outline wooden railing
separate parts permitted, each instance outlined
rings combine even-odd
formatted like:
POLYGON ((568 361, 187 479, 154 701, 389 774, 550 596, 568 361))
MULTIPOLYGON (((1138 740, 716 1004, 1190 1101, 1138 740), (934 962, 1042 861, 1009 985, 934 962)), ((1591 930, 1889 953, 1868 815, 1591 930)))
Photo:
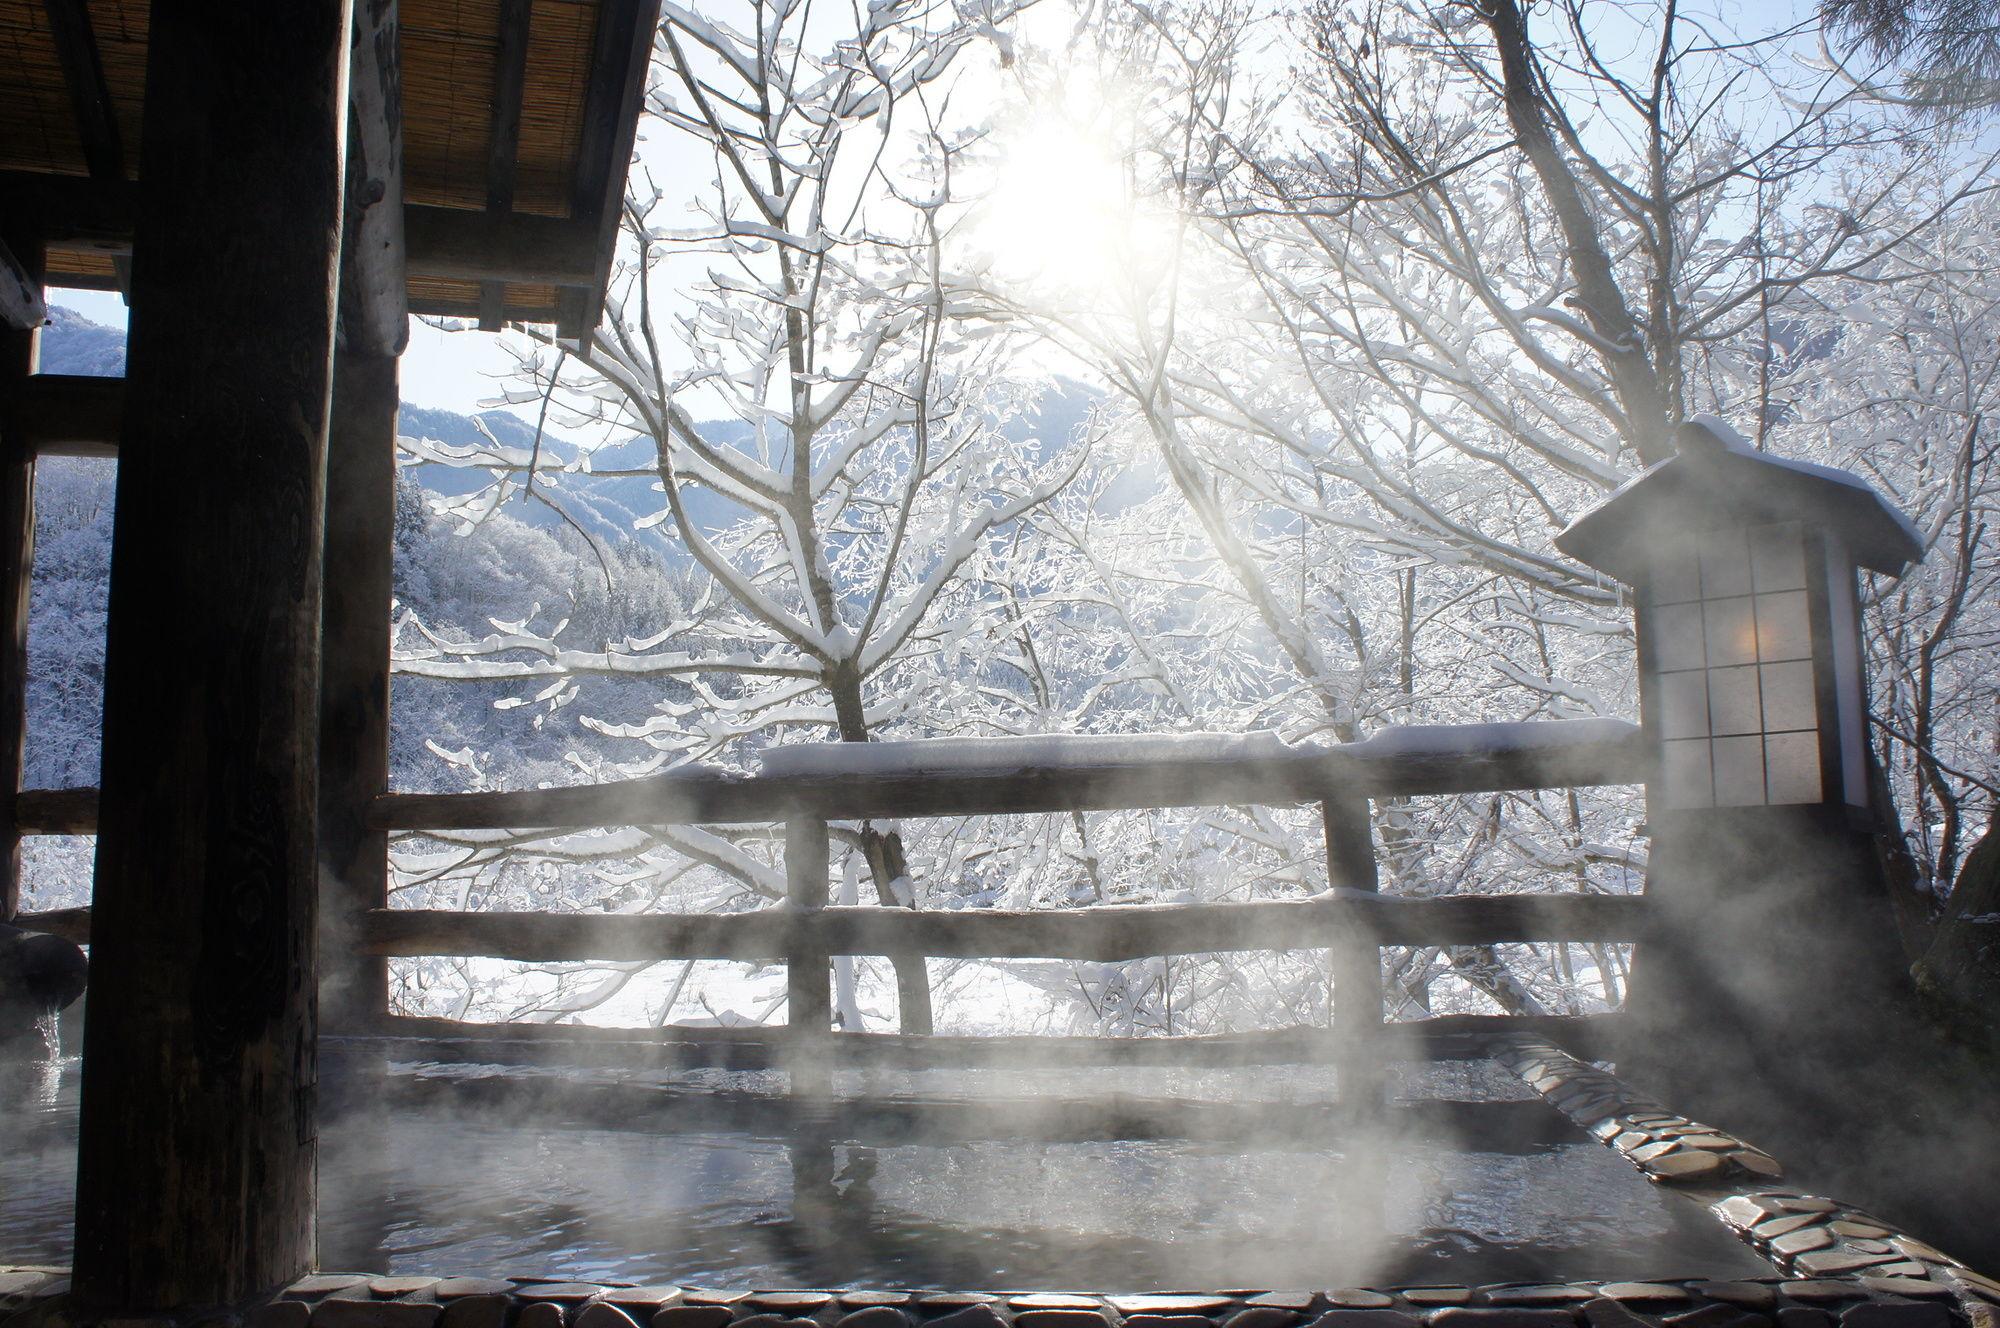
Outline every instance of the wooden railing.
MULTIPOLYGON (((1563 894, 1416 897, 1380 895, 1369 813, 1370 799, 1645 782, 1650 757, 1633 725, 1597 720, 1394 730, 1363 743, 1315 749, 1245 744, 1185 760, 1171 745, 1149 754, 1071 738, 996 746, 993 760, 965 760, 962 746, 944 770, 877 759, 857 770, 777 760, 778 773, 747 777, 702 768, 616 784, 498 793, 381 795, 369 813, 376 830, 569 829, 631 825, 784 823, 787 896, 783 905, 740 914, 571 914, 358 908, 350 951, 365 957, 468 956, 537 962, 681 960, 783 961, 788 967, 788 1024, 782 1029, 591 1030, 543 1025, 478 1025, 396 1016, 370 1021, 366 1033, 540 1050, 646 1043, 659 1063, 765 1065, 796 1061, 802 1048, 843 1060, 928 1064, 1010 1061, 1232 1063, 1337 1059, 1399 1039, 1408 1055, 1471 1055, 1493 1029, 1525 1026, 1505 1017, 1383 1026, 1379 947, 1546 941, 1631 941, 1643 938, 1648 908, 1643 896, 1563 894), (1054 911, 934 910, 829 906, 829 821, 1223 805, 1312 805, 1322 808, 1330 890, 1308 899, 1186 905, 1101 906, 1054 911), (1335 993, 1335 1028, 1202 1038, 1120 1039, 902 1037, 831 1029, 830 955, 1114 961, 1177 953, 1328 949, 1335 993)), ((94 793, 24 791, 16 805, 26 831, 86 833, 94 822, 94 793)), ((87 937, 87 909, 23 917, 23 924, 87 937)), ((1556 1020, 1540 1031, 1574 1037, 1579 1020, 1556 1020)))

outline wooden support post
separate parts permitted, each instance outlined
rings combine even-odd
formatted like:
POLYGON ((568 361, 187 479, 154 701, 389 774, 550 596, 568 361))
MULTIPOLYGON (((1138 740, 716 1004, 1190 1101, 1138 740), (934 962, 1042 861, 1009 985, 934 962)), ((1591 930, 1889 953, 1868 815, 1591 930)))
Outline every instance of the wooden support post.
POLYGON ((336 355, 328 443, 322 634, 319 849, 324 890, 320 935, 322 966, 321 1019, 329 1031, 350 1030, 386 1012, 387 961, 360 952, 362 918, 387 904, 387 833, 367 824, 372 800, 388 789, 390 650, 398 367, 396 357, 359 350, 351 340, 336 355))
POLYGON ((345 0, 293 0, 283 5, 154 7, 151 23, 124 424, 109 609, 102 793, 80 1127, 73 1298, 85 1321, 247 1304, 305 1273, 314 1263, 317 891, 314 854, 322 504, 342 191, 349 6, 345 0))
MULTIPOLYGON (((1372 934, 1349 929, 1329 939, 1335 988, 1336 1026, 1355 1037, 1357 1044, 1374 1041, 1382 1019, 1381 975, 1378 939, 1372 934)), ((1322 805, 1330 887, 1376 893, 1379 883, 1368 798, 1344 793, 1326 795, 1322 805)))
MULTIPOLYGON (((39 326, 0 329, 0 390, 8 407, 0 424, 0 922, 11 922, 20 911, 20 828, 15 796, 20 787, 24 758, 27 639, 35 529, 34 492, 35 452, 20 414, 26 380, 38 370, 40 330, 39 326)), ((0 235, 0 242, 12 250, 23 281, 40 304, 44 252, 39 237, 21 230, 0 235)))
MULTIPOLYGON (((831 1089, 827 1042, 831 1029, 830 957, 822 934, 815 928, 802 928, 787 958, 789 1048, 792 1092, 822 1094, 831 1089)), ((823 910, 829 899, 829 835, 826 821, 797 815, 787 822, 785 853, 788 909, 815 914, 823 910)))
MULTIPOLYGON (((1333 1143, 1339 1153, 1333 1218, 1344 1248, 1366 1267, 1384 1240, 1387 1158, 1381 1142, 1387 1133, 1377 1127, 1387 1116, 1387 1078, 1381 1029, 1383 1008, 1379 937, 1359 921, 1330 938, 1330 958, 1334 981, 1334 1022, 1343 1046, 1336 1063, 1337 1084, 1351 1130, 1333 1143)), ((1379 878, 1368 798, 1337 790, 1324 797, 1322 807, 1330 887, 1377 893, 1379 878)))

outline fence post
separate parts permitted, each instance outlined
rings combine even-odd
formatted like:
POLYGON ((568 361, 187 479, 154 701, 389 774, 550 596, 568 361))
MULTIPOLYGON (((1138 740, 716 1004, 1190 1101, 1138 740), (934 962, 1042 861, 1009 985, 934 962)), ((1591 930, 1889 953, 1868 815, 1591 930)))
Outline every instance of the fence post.
MULTIPOLYGON (((1365 1059, 1372 1058, 1382 1015, 1379 945, 1371 931, 1347 927, 1329 939, 1334 982, 1335 1026, 1365 1059)), ((1322 802, 1329 883, 1333 888, 1376 892, 1380 884, 1373 842, 1369 800, 1364 796, 1342 791, 1327 793, 1322 802)))
MULTIPOLYGON (((1340 1101, 1351 1132, 1338 1142, 1340 1160, 1335 1176, 1336 1219, 1344 1246, 1357 1251, 1378 1248, 1384 1228, 1387 1161, 1377 1128, 1384 1114, 1386 1092, 1385 1041, 1381 1036, 1382 1000, 1380 947, 1372 928, 1356 923, 1330 937, 1330 962, 1334 983, 1334 1025, 1342 1044, 1335 1063, 1340 1101)), ((1328 792, 1322 803, 1329 883, 1332 888, 1376 892, 1380 884, 1373 841, 1370 804, 1368 798, 1342 789, 1328 792)))
POLYGON ((787 887, 786 907, 802 916, 787 954, 787 1057, 793 1093, 824 1093, 831 1087, 827 1040, 831 1029, 830 958, 822 935, 811 916, 826 907, 829 896, 829 835, 826 821, 803 815, 792 817, 786 824, 785 860, 787 887))

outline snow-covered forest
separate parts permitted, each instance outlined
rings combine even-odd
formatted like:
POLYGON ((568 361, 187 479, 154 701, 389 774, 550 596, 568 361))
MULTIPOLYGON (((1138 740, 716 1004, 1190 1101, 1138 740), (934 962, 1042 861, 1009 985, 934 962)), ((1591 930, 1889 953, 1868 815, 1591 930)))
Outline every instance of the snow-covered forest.
MULTIPOLYGON (((1678 421, 1713 412, 1776 454, 1856 469, 1913 515, 1931 549, 1908 579, 1864 587, 1877 747, 1924 890, 1941 900, 1994 809, 2000 589, 1987 529, 1997 477, 1986 417, 2000 407, 2000 224, 1989 121, 1899 106, 1891 71, 1788 18, 1780 32, 1670 6, 1142 3, 827 6, 668 0, 607 321, 581 346, 510 330, 519 370, 502 409, 477 418, 406 409, 398 508, 393 780, 400 789, 500 789, 634 777, 696 762, 752 772, 775 744, 952 736, 1219 732, 1349 742, 1398 724, 1636 715, 1630 604, 1551 546, 1566 522, 1670 449, 1678 421)), ((840 901, 937 909, 1299 897, 1327 886, 1321 827, 1305 810, 1221 809, 835 825, 840 901)), ((1304 951, 1101 964, 836 961, 838 1017, 846 1028, 1184 1033, 1326 1022, 1326 955, 1304 951)), ((779 827, 412 835, 393 846, 395 903, 412 907, 734 912, 783 898, 779 827)), ((1410 893, 1639 890, 1647 856, 1636 789, 1378 801, 1383 888, 1410 893)), ((107 463, 50 462, 39 481, 29 785, 92 783, 112 476, 107 463)), ((523 965, 445 959, 397 962, 397 1008, 454 1017, 732 1023, 782 1019, 783 973, 728 964, 523 965)), ((1623 999, 1618 946, 1518 945, 1386 951, 1394 1018, 1458 1010, 1597 1011, 1623 999)), ((81 901, 87 846, 32 843, 34 907, 81 901)), ((116 372, 106 336, 63 315, 48 337, 47 368, 116 372)))

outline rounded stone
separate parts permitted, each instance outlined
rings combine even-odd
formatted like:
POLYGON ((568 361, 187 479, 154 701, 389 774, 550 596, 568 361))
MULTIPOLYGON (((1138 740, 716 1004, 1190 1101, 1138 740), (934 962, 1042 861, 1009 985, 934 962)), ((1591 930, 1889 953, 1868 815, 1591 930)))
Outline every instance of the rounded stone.
POLYGON ((503 1280, 472 1277, 453 1277, 440 1280, 432 1289, 432 1293, 439 1301, 445 1301, 477 1296, 508 1296, 515 1290, 514 1284, 503 1280))
POLYGON ((1833 1328, 1834 1318, 1827 1310, 1803 1306, 1788 1306, 1778 1311, 1777 1318, 1778 1328, 1833 1328))
POLYGON ((1420 1328, 1420 1320, 1401 1311, 1383 1308, 1341 1308, 1330 1310, 1313 1322, 1312 1328, 1420 1328))
POLYGON ((1360 1309, 1383 1309, 1395 1304, 1393 1297, 1371 1290, 1354 1288, 1328 1290, 1324 1294, 1329 1305, 1345 1308, 1360 1309))
POLYGON ((1643 1165, 1646 1173, 1652 1180, 1679 1181, 1715 1175, 1725 1168, 1725 1161, 1717 1154, 1696 1150, 1685 1150, 1654 1158, 1643 1165))
POLYGON ((434 1288, 442 1280, 436 1277, 416 1276, 393 1276, 372 1279, 368 1284, 371 1293, 377 1297, 392 1298, 408 1296, 434 1288))
POLYGON ((314 1306, 311 1321, 313 1328, 432 1328, 440 1314, 440 1307, 432 1302, 419 1303, 391 1301, 327 1299, 314 1306))
POLYGON ((565 1314, 562 1303, 554 1300, 543 1300, 529 1303, 522 1307, 514 1322, 514 1328, 564 1328, 565 1314))
POLYGON ((258 1307, 250 1312, 245 1321, 246 1328, 305 1328, 311 1316, 311 1309, 305 1302, 298 1300, 277 1300, 258 1307))
POLYGON ((1427 1307, 1444 1307, 1464 1305, 1470 1302, 1472 1294, 1470 1288, 1459 1286, 1426 1287, 1404 1288, 1401 1293, 1404 1300, 1411 1305, 1427 1307))
POLYGON ((1715 1303, 1666 1318, 1663 1322, 1671 1328, 1769 1328, 1770 1320, 1762 1314, 1729 1303, 1715 1303))
POLYGON ((533 1302, 579 1303, 597 1298, 608 1289, 598 1284, 566 1282, 518 1284, 514 1293, 520 1300, 533 1302))
POLYGON ((511 1305, 510 1297, 500 1294, 479 1294, 456 1297, 445 1303, 436 1328, 503 1328, 511 1305))
POLYGON ((794 1316, 768 1312, 751 1314, 736 1321, 735 1328, 818 1328, 813 1320, 794 1316))
MULTIPOLYGON (((980 1302, 964 1306, 931 1321, 928 1328, 1006 1328, 1006 1320, 990 1303, 980 1302)), ((926 1297, 923 1303, 929 1304, 932 1298, 926 1297)))
POLYGON ((894 1292, 862 1289, 838 1292, 839 1304, 850 1309, 907 1305, 914 1297, 908 1292, 894 1292))
POLYGON ((1686 1302, 1690 1297, 1688 1292, 1680 1286, 1662 1283, 1638 1282, 1615 1282, 1603 1284, 1599 1289, 1601 1295, 1623 1303, 1632 1304, 1661 1304, 1686 1302))
POLYGON ((639 1328, 637 1321, 626 1311, 612 1304, 599 1300, 585 1305, 576 1315, 572 1323, 572 1328, 639 1328))
POLYGON ((901 1310, 889 1305, 872 1305, 848 1313, 836 1321, 835 1328, 907 1328, 909 1320, 901 1310))
POLYGON ((1158 1294, 1144 1294, 1127 1296, 1111 1296, 1109 1302, 1113 1308, 1128 1316, 1148 1315, 1163 1316, 1209 1316, 1228 1308, 1232 1303, 1231 1298, 1216 1296, 1158 1294))
POLYGON ((1868 1290, 1880 1294, 1919 1298, 1948 1297, 1953 1294, 1951 1289, 1939 1283, 1920 1276, 1865 1276, 1859 1279, 1862 1286, 1868 1290))
POLYGON ((654 1314, 651 1320, 651 1328, 721 1328, 733 1319, 733 1312, 725 1305, 680 1305, 662 1308, 654 1314))
POLYGON ((1795 1230, 1770 1240, 1770 1248, 1778 1254, 1790 1257, 1831 1246, 1834 1242, 1833 1236, 1821 1227, 1814 1226, 1795 1230))
POLYGON ((632 1311, 642 1311, 646 1314, 666 1306, 680 1303, 683 1292, 680 1286, 667 1284, 649 1284, 615 1289, 605 1293, 600 1299, 610 1304, 632 1311))
POLYGON ((1729 1281, 1725 1282, 1704 1282, 1695 1284, 1692 1289, 1696 1295, 1711 1300, 1750 1309, 1767 1310, 1776 1304, 1776 1293, 1770 1285, 1756 1282, 1729 1281))
POLYGON ((1067 1293, 1033 1293, 1008 1296, 1008 1305, 1015 1310, 1045 1310, 1100 1311, 1104 1302, 1097 1297, 1067 1293))
POLYGON ((1125 1328, 1214 1328, 1214 1321, 1205 1315, 1195 1314, 1170 1314, 1138 1313, 1125 1318, 1125 1328))
POLYGON ((1821 1220, 1818 1216, 1810 1214, 1790 1214, 1771 1218, 1758 1223, 1752 1230, 1752 1234, 1761 1239, 1770 1240, 1813 1225, 1821 1220))
POLYGON ((1651 1328, 1648 1323, 1624 1304, 1607 1296, 1600 1296, 1584 1304, 1583 1313, 1590 1328, 1651 1328))
POLYGON ((1561 1284, 1485 1287, 1484 1294, 1487 1302, 1494 1305, 1547 1305, 1580 1303, 1596 1298, 1596 1292, 1582 1287, 1561 1284))
POLYGON ((1109 1328, 1110 1318, 1101 1310, 1067 1309, 1029 1309, 1017 1311, 1014 1317, 1015 1328, 1109 1328))
POLYGON ((1760 1179, 1771 1180, 1783 1178, 1784 1168, 1777 1160, 1758 1150, 1745 1148, 1740 1148, 1726 1154, 1728 1161, 1745 1172, 1760 1179))
POLYGON ((986 1293, 970 1292, 940 1292, 921 1295, 917 1304, 926 1310, 944 1309, 953 1310, 994 1304, 999 1300, 998 1296, 986 1293))
POLYGON ((1841 1280, 1831 1279, 1821 1280, 1809 1279, 1783 1283, 1780 1288, 1787 1298, 1803 1303, 1824 1303, 1863 1298, 1865 1294, 1856 1284, 1841 1280))
POLYGON ((746 1308, 766 1312, 785 1312, 794 1317, 808 1316, 832 1303, 834 1296, 832 1292, 785 1290, 758 1290, 745 1297, 742 1303, 746 1308))
POLYGON ((1297 1312, 1309 1311, 1317 1302, 1317 1293, 1310 1291, 1295 1291, 1275 1290, 1259 1293, 1246 1299, 1246 1304, 1252 1307, 1266 1307, 1297 1312))
POLYGON ((371 1280, 366 1274, 317 1274, 302 1278, 287 1286, 281 1295, 292 1298, 316 1297, 366 1284, 371 1280))
POLYGON ((1300 1319, 1300 1314, 1291 1309, 1275 1304, 1253 1304, 1224 1320, 1223 1328, 1292 1328, 1300 1319))
POLYGON ((1561 1308, 1487 1307, 1468 1306, 1441 1309, 1432 1314, 1428 1321, 1435 1328, 1572 1328, 1576 1321, 1570 1312, 1561 1308))

